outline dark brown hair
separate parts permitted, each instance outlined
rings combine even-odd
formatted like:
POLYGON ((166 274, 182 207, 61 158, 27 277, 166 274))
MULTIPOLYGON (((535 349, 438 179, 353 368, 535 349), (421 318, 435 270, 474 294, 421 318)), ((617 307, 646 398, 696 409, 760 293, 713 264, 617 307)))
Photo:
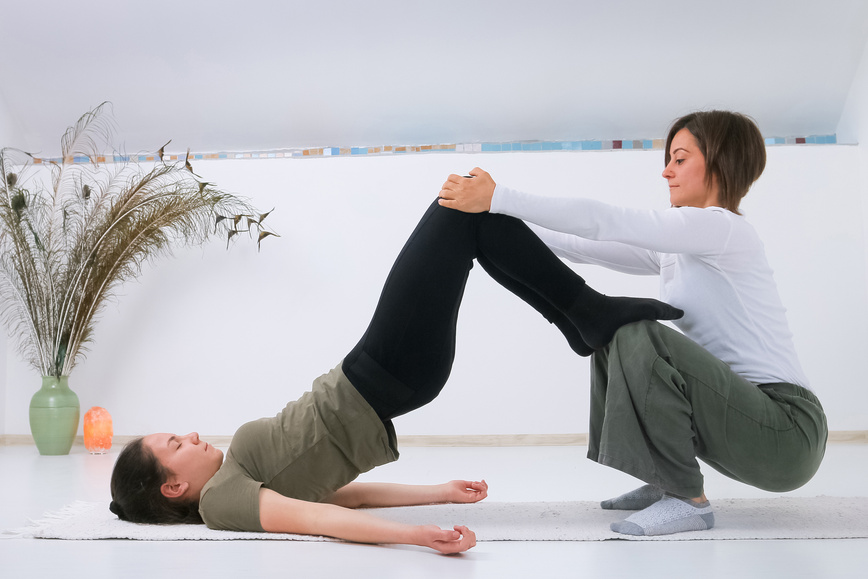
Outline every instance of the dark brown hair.
POLYGON ((126 445, 119 455, 114 467, 111 480, 111 488, 112 500, 108 508, 121 519, 130 522, 156 524, 203 523, 202 519, 198 512, 198 501, 189 501, 171 500, 162 494, 161 487, 168 479, 170 473, 144 444, 142 438, 137 438, 126 445))
POLYGON ((670 129, 666 143, 665 163, 668 167, 671 158, 670 147, 674 136, 682 129, 687 129, 694 137, 706 163, 706 181, 710 186, 715 178, 719 186, 719 200, 723 207, 737 214, 739 205, 751 186, 760 176, 765 168, 766 160, 765 142, 755 122, 745 115, 727 111, 703 111, 689 114, 675 121, 670 129))

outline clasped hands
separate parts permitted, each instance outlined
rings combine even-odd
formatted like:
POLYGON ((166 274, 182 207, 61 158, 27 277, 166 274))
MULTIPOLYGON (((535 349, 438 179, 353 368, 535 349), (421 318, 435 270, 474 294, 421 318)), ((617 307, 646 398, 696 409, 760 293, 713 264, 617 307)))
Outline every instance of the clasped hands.
POLYGON ((488 173, 477 167, 470 171, 471 178, 452 174, 443 185, 439 194, 439 204, 444 207, 455 209, 470 213, 477 213, 489 211, 496 184, 488 173))

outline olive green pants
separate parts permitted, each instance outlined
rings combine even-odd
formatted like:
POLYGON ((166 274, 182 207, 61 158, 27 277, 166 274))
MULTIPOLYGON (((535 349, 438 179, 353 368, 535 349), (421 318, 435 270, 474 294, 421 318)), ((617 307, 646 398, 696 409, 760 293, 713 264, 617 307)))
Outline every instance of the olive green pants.
POLYGON ((593 355, 589 446, 588 457, 683 497, 700 497, 703 492, 703 478, 697 458, 731 478, 767 491, 784 492, 803 486, 816 472, 824 455, 827 436, 826 416, 818 399, 807 389, 787 383, 755 385, 732 372, 728 366, 691 340, 658 322, 640 322, 621 327, 610 344, 593 355))

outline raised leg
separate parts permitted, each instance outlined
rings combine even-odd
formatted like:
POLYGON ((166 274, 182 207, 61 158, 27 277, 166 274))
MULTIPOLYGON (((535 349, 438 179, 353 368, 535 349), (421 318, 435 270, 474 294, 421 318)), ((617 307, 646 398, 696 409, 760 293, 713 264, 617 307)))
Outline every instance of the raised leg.
POLYGON ((435 398, 448 378, 454 357, 457 316, 469 272, 474 258, 478 258, 497 281, 531 305, 561 329, 573 349, 583 355, 606 344, 620 325, 642 319, 670 319, 680 317, 681 311, 653 299, 608 298, 588 287, 584 280, 557 258, 524 223, 511 217, 489 214, 470 214, 444 208, 434 202, 420 221, 399 255, 386 281, 371 323, 360 341, 344 360, 343 369, 352 382, 382 418, 388 419, 422 406, 435 398))
POLYGON ((521 221, 508 216, 495 214, 479 214, 481 219, 479 226, 479 259, 490 273, 495 269, 500 270, 500 275, 491 274, 497 279, 511 279, 515 283, 506 286, 538 310, 561 329, 575 351, 580 349, 565 324, 567 319, 578 331, 582 341, 592 350, 606 346, 621 326, 640 320, 668 320, 681 318, 684 311, 654 299, 645 298, 611 297, 598 293, 587 285, 583 279, 564 263, 521 221))

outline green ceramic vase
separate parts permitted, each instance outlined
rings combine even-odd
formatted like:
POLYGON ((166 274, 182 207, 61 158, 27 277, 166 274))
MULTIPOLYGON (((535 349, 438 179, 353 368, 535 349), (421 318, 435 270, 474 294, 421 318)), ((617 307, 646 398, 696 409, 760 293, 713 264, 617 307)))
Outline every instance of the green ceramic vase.
POLYGON ((65 455, 69 453, 78 429, 80 406, 78 396, 68 387, 68 376, 43 376, 41 389, 33 396, 30 406, 30 422, 31 432, 40 455, 65 455))

